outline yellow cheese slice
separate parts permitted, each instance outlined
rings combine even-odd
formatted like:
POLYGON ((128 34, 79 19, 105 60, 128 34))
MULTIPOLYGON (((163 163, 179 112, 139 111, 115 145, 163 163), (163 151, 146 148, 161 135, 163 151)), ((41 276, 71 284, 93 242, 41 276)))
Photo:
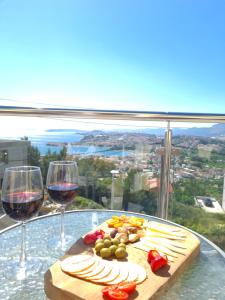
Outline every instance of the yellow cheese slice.
POLYGON ((148 228, 151 230, 160 231, 158 232, 166 233, 174 235, 186 237, 186 234, 181 228, 165 224, 164 224, 157 222, 151 221, 149 224, 148 228))
POLYGON ((173 251, 172 251, 166 247, 162 245, 156 244, 149 240, 143 239, 142 238, 141 243, 142 243, 146 246, 150 248, 148 249, 155 249, 165 254, 175 258, 178 258, 177 254, 173 251))
MULTIPOLYGON (((148 252, 150 251, 148 250, 152 250, 155 249, 162 255, 164 254, 166 253, 164 253, 160 251, 158 251, 159 250, 155 247, 153 247, 153 248, 148 245, 144 244, 142 243, 144 242, 140 242, 133 244, 133 248, 134 247, 141 250, 148 252)), ((175 258, 167 254, 166 254, 169 261, 172 262, 176 261, 175 260, 175 258)))
POLYGON ((185 241, 186 238, 183 236, 172 235, 167 233, 152 231, 153 230, 150 230, 146 231, 145 235, 148 237, 160 237, 169 239, 174 240, 185 241))
POLYGON ((162 245, 168 249, 174 252, 179 254, 186 255, 186 254, 185 250, 179 247, 173 245, 173 244, 165 242, 160 241, 160 239, 149 238, 148 241, 161 246, 162 245))
POLYGON ((167 245, 166 244, 182 249, 187 249, 187 247, 186 247, 184 242, 182 241, 177 240, 179 241, 177 241, 164 238, 160 237, 149 237, 150 240, 154 241, 163 245, 167 245))

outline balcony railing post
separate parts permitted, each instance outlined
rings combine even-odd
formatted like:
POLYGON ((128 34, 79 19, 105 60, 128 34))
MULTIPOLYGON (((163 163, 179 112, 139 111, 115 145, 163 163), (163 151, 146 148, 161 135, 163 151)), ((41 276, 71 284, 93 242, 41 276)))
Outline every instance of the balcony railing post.
POLYGON ((225 211, 225 175, 224 173, 223 186, 223 192, 222 205, 223 210, 225 211))
POLYGON ((161 166, 160 183, 160 187, 158 203, 158 215, 159 217, 164 219, 168 219, 168 215, 169 195, 170 173, 171 152, 172 148, 172 130, 170 129, 170 125, 168 121, 168 125, 166 133, 165 131, 164 148, 163 154, 161 157, 161 166))

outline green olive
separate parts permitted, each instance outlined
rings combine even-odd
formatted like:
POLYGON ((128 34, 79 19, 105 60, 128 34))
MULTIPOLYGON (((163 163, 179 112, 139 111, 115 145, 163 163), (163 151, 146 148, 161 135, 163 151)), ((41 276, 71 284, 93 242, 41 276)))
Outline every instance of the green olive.
POLYGON ((104 247, 109 248, 111 245, 111 241, 107 239, 105 240, 104 241, 104 247))
POLYGON ((116 238, 112 239, 111 241, 113 245, 117 245, 118 246, 120 242, 118 242, 120 241, 116 238))
POLYGON ((115 254, 116 258, 122 259, 126 257, 127 253, 125 248, 123 247, 118 247, 116 251, 115 250, 115 254))
POLYGON ((109 248, 111 252, 111 254, 115 254, 115 250, 116 251, 118 247, 115 245, 111 245, 109 248))
POLYGON ((103 238, 103 240, 107 240, 105 239, 111 240, 111 236, 109 234, 105 234, 103 238))
POLYGON ((124 247, 122 248, 126 249, 126 245, 124 243, 120 243, 119 242, 118 247, 124 247))
POLYGON ((103 242, 103 239, 97 239, 95 243, 95 245, 98 243, 103 242))
POLYGON ((98 252, 103 248, 104 248, 104 243, 103 242, 99 242, 95 245, 95 249, 97 253, 98 252))
POLYGON ((111 256, 111 252, 110 248, 102 248, 100 251, 100 256, 103 258, 109 258, 111 256))

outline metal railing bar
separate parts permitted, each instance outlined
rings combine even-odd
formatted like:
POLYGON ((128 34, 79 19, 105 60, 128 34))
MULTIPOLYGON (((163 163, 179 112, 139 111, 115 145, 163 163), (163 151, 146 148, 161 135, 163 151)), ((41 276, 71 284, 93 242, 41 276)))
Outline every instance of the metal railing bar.
POLYGON ((68 117, 74 117, 82 119, 97 119, 118 120, 141 121, 164 121, 183 122, 208 123, 206 122, 215 123, 225 123, 225 114, 220 114, 194 113, 172 112, 144 111, 113 110, 82 109, 68 108, 53 108, 49 107, 43 108, 26 107, 10 106, 0 106, 0 116, 25 116, 48 117, 48 118, 55 117, 63 118, 68 117))

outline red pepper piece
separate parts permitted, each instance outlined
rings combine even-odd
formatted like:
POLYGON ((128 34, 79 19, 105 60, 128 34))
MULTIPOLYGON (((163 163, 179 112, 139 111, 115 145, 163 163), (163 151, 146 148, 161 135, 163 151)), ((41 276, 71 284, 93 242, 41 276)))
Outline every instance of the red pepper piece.
POLYGON ((103 230, 99 229, 100 230, 97 230, 93 232, 88 233, 85 235, 83 240, 86 245, 92 244, 96 242, 96 240, 101 238, 101 240, 104 236, 105 232, 103 230))
POLYGON ((148 263, 151 263, 151 261, 160 256, 161 256, 157 250, 150 250, 148 253, 148 263))
POLYGON ((153 261, 152 259, 150 263, 152 271, 155 272, 158 270, 162 267, 167 265, 168 263, 168 261, 167 256, 163 255, 165 256, 158 256, 153 259, 153 261))
POLYGON ((99 229, 97 230, 93 233, 97 236, 101 236, 104 237, 105 232, 103 230, 99 229))

